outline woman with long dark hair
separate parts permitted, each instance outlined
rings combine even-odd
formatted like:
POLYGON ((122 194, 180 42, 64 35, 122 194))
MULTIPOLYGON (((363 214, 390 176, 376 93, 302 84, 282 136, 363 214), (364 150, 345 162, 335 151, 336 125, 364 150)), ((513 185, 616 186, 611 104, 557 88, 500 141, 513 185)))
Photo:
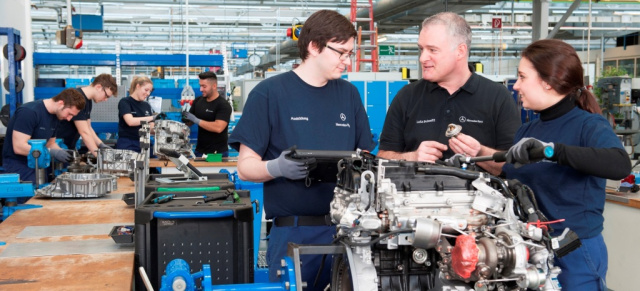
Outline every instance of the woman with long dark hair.
POLYGON ((573 47, 560 40, 547 39, 534 42, 523 51, 518 71, 518 79, 513 88, 519 92, 524 107, 540 113, 540 118, 524 124, 516 133, 514 146, 509 149, 503 171, 509 179, 516 179, 532 188, 541 210, 550 221, 563 220, 551 225, 554 230, 550 235, 559 236, 567 226, 579 236, 582 246, 562 257, 555 257, 555 264, 563 270, 558 278, 565 290, 606 290, 605 283, 608 261, 606 246, 602 237, 606 179, 620 180, 630 174, 631 164, 628 155, 608 122, 601 114, 601 110, 594 96, 584 86, 582 64, 573 47), (529 157, 529 149, 550 146, 554 149, 554 157, 544 160, 529 157))

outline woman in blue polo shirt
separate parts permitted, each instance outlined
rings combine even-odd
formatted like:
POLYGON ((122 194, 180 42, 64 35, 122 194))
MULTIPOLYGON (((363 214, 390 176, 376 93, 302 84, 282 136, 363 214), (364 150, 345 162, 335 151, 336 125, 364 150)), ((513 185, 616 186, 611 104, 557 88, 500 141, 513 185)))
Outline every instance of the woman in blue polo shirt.
POLYGON ((130 96, 120 100, 118 106, 119 116, 118 131, 119 137, 116 144, 116 149, 123 149, 132 150, 137 152, 141 151, 138 132, 141 127, 141 122, 144 121, 150 122, 154 120, 153 112, 149 103, 145 101, 151 93, 153 89, 153 83, 148 77, 138 76, 132 80, 129 92, 130 96))
POLYGON ((555 264, 563 270, 558 279, 565 290, 607 290, 605 282, 608 265, 607 249, 602 236, 606 179, 622 179, 630 173, 631 167, 629 157, 608 121, 604 118, 593 94, 584 87, 582 64, 573 47, 560 40, 546 39, 532 43, 523 51, 518 70, 518 79, 513 88, 519 92, 524 107, 540 113, 540 118, 525 124, 516 133, 514 146, 509 149, 503 171, 509 179, 516 179, 532 188, 541 210, 551 221, 565 219, 553 225, 552 237, 559 236, 567 227, 577 233, 583 246, 566 255, 555 259, 555 264), (530 158, 527 150, 551 145, 554 149, 554 156, 547 160, 530 158))

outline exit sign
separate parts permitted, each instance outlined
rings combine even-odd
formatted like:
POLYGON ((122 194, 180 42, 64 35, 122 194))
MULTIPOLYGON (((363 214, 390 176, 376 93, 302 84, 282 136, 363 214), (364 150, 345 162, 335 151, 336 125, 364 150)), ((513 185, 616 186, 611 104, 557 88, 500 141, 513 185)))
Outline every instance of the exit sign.
POLYGON ((395 46, 393 45, 379 45, 379 55, 386 55, 388 56, 395 55, 395 46))

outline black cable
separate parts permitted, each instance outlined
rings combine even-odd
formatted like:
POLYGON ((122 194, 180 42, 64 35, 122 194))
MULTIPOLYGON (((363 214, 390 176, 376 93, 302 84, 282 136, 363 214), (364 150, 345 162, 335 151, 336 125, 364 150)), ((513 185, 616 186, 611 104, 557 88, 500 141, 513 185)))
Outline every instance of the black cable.
POLYGON ((515 197, 503 180, 497 177, 489 175, 489 177, 490 181, 495 183, 499 185, 502 190, 504 194, 507 198, 515 198, 515 197))
MULTIPOLYGON (((324 266, 326 258, 326 254, 323 254, 323 256, 321 260, 320 266, 318 270, 317 274, 314 281, 314 287, 317 286, 318 281, 322 273, 324 266)), ((331 243, 332 245, 336 243, 343 238, 347 236, 345 235, 339 235, 341 236, 337 236, 331 243)))

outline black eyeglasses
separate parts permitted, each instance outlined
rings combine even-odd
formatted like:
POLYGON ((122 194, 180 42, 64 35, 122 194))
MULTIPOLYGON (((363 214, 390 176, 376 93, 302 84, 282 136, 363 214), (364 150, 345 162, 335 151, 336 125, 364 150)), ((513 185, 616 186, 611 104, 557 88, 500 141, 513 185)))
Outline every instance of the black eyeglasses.
POLYGON ((110 94, 107 94, 106 90, 103 86, 103 91, 105 94, 105 96, 108 100, 108 98, 113 97, 108 95, 110 94))
POLYGON ((326 45, 326 47, 335 52, 339 54, 340 54, 339 59, 341 60, 345 60, 348 58, 352 60, 354 56, 354 53, 351 51, 347 52, 343 52, 336 49, 328 45, 326 45))

